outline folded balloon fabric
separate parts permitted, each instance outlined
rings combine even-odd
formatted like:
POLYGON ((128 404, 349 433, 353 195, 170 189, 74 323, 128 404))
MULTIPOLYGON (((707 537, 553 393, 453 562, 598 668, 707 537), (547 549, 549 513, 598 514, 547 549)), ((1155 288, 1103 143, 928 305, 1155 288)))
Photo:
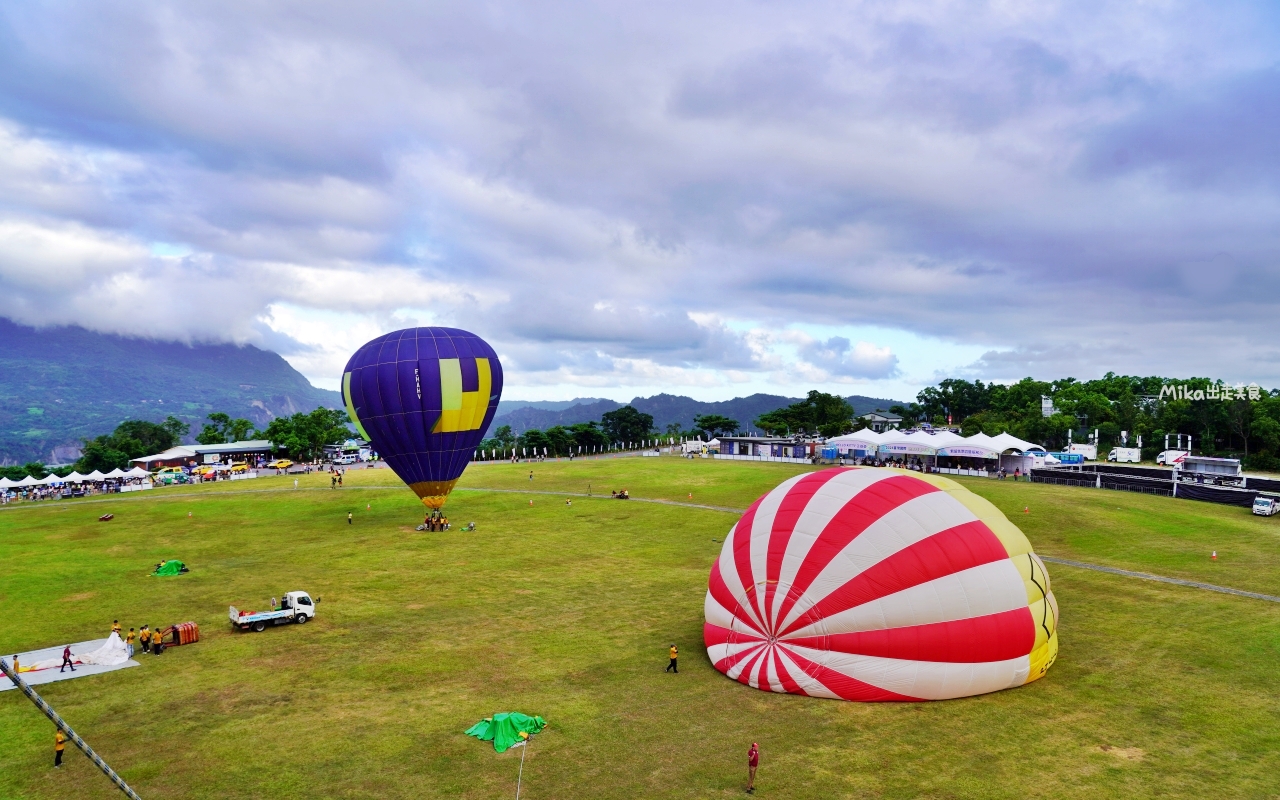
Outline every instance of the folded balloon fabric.
POLYGON ((466 735, 472 736, 482 741, 493 741, 495 751, 500 753, 505 751, 521 740, 542 731, 547 723, 541 716, 530 716, 517 712, 503 712, 482 720, 465 731, 466 735))

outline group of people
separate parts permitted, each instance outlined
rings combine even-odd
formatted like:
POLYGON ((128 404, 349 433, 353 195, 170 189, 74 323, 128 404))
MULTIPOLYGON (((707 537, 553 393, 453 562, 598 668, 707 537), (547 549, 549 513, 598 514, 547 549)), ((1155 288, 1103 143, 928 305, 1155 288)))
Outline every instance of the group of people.
POLYGON ((620 491, 611 491, 611 496, 615 499, 629 499, 629 495, 628 490, 624 489, 620 491))
MULTIPOLYGON (((126 634, 121 634, 121 627, 117 619, 112 626, 112 632, 123 639, 130 657, 135 653, 135 640, 140 644, 142 652, 157 655, 161 654, 164 648, 162 632, 159 627, 152 629, 149 625, 144 625, 136 632, 131 626, 126 634)), ((160 562, 161 567, 166 562, 160 562)))
POLYGON ((450 524, 448 518, 438 509, 436 509, 426 515, 420 530, 435 532, 441 532, 450 530, 450 524))

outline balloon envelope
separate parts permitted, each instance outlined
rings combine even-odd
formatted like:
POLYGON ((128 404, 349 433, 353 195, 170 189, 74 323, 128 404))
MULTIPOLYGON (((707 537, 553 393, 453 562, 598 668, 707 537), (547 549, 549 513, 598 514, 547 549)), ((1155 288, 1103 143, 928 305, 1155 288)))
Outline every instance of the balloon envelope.
POLYGON ((346 410, 359 431, 427 506, 439 509, 469 462, 495 413, 502 389, 502 370, 495 351, 477 335, 454 328, 426 327, 395 331, 366 343, 350 359, 344 371, 342 389, 346 410))
POLYGON ((705 603, 705 642, 712 665, 729 677, 763 690, 860 701, 938 700, 974 695, 1022 685, 1042 677, 1056 658, 1058 609, 1044 567, 1024 535, 989 502, 940 476, 877 468, 836 468, 793 477, 755 502, 730 532, 711 573, 705 603))

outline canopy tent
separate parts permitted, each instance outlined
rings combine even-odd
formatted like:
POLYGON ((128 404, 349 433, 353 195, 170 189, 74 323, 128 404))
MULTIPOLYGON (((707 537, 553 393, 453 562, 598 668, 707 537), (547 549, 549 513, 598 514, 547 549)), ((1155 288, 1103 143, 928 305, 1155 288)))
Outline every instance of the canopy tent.
POLYGON ((827 446, 835 445, 839 453, 854 453, 858 452, 873 453, 877 450, 882 440, 882 435, 868 429, 828 439, 827 446))
POLYGON ((1001 447, 1003 452, 1016 451, 1016 453, 1032 453, 1043 454, 1047 452, 1042 446, 1017 438, 1006 432, 1003 432, 997 436, 992 438, 993 443, 1001 447))
POLYGON ((28 475, 19 481, 10 485, 17 487, 29 487, 39 485, 39 481, 31 476, 28 475))
POLYGON ((155 576, 170 576, 177 575, 189 572, 182 561, 174 559, 165 561, 156 568, 152 574, 155 576))
POLYGON ((103 477, 107 479, 112 479, 125 477, 127 473, 125 473, 121 468, 115 468, 110 472, 105 474, 103 477))
POLYGON ((149 477, 150 473, 146 470, 140 467, 135 467, 124 473, 126 477, 149 477))
POLYGON ((43 485, 50 485, 63 483, 65 479, 56 475, 51 473, 44 478, 37 481, 38 484, 43 485))
POLYGON ((87 479, 87 477, 73 470, 72 472, 62 478, 62 481, 70 483, 80 483, 87 479))
POLYGON ((0 489, 7 488, 13 485, 15 483, 6 477, 0 477, 0 489))
POLYGON ((94 471, 84 476, 84 480, 95 482, 102 482, 107 477, 100 471, 95 469, 94 471))
POLYGON ((499 753, 504 752, 519 741, 542 731, 547 724, 541 716, 530 716, 517 712, 503 712, 482 720, 465 731, 466 735, 472 736, 482 741, 493 741, 495 751, 499 753))

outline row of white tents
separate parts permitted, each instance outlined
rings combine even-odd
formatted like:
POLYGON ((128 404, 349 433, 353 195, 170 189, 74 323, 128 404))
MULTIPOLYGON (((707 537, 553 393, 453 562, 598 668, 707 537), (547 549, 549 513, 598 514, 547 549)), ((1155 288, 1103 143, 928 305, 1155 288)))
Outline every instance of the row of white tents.
POLYGON ((826 447, 835 446, 840 453, 863 457, 885 454, 893 456, 908 455, 997 459, 1003 456, 1031 456, 1048 460, 1052 459, 1042 446, 1014 437, 1006 432, 993 437, 980 433, 967 437, 948 430, 929 431, 925 430, 891 430, 879 433, 868 429, 826 440, 826 447))
POLYGON ((40 479, 36 479, 29 475, 18 481, 13 481, 7 478, 0 478, 0 489, 29 487, 71 483, 96 482, 102 482, 110 480, 121 480, 150 477, 150 473, 138 466, 126 471, 117 468, 103 475, 98 469, 87 475, 82 475, 74 471, 68 475, 62 477, 52 474, 40 479))

